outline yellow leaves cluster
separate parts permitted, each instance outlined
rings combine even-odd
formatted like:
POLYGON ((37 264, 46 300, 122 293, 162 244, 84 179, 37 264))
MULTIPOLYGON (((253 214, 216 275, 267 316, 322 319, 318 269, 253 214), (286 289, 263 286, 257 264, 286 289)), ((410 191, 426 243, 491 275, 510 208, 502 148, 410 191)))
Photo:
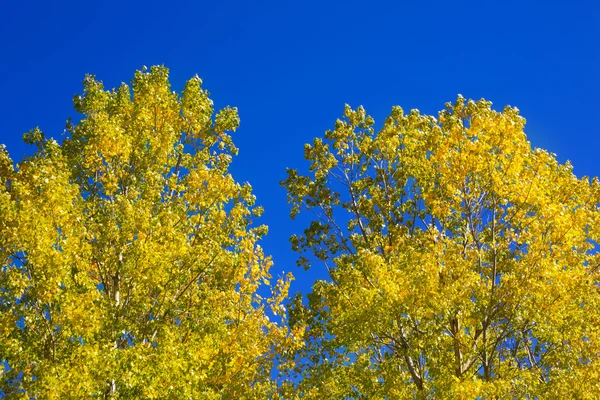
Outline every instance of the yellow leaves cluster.
MULTIPOLYGON (((333 282, 315 284, 308 305, 296 302, 291 312, 295 323, 306 327, 307 351, 300 351, 304 378, 294 386, 306 391, 308 398, 331 397, 495 398, 548 397, 582 397, 579 385, 583 376, 600 378, 597 365, 600 361, 598 261, 600 191, 597 180, 577 179, 570 164, 560 165, 551 153, 530 147, 523 130, 525 122, 516 108, 507 107, 498 113, 487 100, 468 101, 460 96, 455 103, 448 103, 437 118, 395 107, 378 133, 363 108, 345 109, 343 119, 305 151, 311 174, 305 176, 291 169, 285 182, 293 216, 305 208, 317 216, 303 235, 292 238, 295 250, 311 253, 326 264, 333 282), (357 361, 360 355, 368 360, 362 373, 346 382, 345 364, 357 361), (328 372, 337 377, 326 391, 318 378, 328 372), (398 396, 389 384, 400 377, 407 391, 398 396), (375 386, 359 386, 360 379, 373 382, 375 386)), ((303 256, 301 264, 307 266, 314 262, 303 256)))
POLYGON ((1 373, 0 388, 7 396, 58 398, 118 397, 123 398, 269 398, 277 389, 271 375, 276 347, 297 345, 300 334, 277 322, 286 316, 284 305, 291 276, 281 279, 266 299, 264 287, 269 285, 271 261, 257 244, 267 227, 253 227, 251 219, 263 211, 255 205, 250 186, 237 184, 227 170, 232 156, 237 151, 228 133, 238 126, 237 109, 229 107, 215 115, 212 103, 197 76, 188 82, 181 97, 170 90, 167 68, 154 67, 137 72, 131 84, 109 92, 92 75, 85 78, 83 95, 75 97, 75 106, 84 118, 67 127, 69 135, 61 145, 34 129, 24 138, 38 147, 37 153, 14 167, 6 151, 0 149, 0 244, 1 280, 0 355, 9 368, 1 373))

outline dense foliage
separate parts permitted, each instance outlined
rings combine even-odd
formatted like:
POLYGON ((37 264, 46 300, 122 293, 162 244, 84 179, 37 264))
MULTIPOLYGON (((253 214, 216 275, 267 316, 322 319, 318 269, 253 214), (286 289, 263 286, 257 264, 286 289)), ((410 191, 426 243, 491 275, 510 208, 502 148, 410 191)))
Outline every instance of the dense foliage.
POLYGON ((25 142, 36 147, 36 153, 15 165, 4 148, 0 148, 0 397, 33 398, 347 399, 600 398, 600 189, 600 181, 575 177, 570 164, 559 164, 553 154, 531 147, 523 131, 525 122, 514 107, 494 112, 490 102, 458 100, 434 117, 396 107, 378 130, 363 108, 347 109, 333 129, 304 148, 310 171, 304 175, 291 168, 284 183, 295 219, 302 212, 310 226, 291 238, 292 248, 302 254, 297 263, 307 269, 325 266, 331 279, 315 282, 312 293, 287 299, 291 274, 270 285, 271 261, 257 244, 268 229, 253 222, 261 213, 248 184, 237 184, 228 171, 236 149, 229 134, 240 124, 235 107, 216 112, 198 76, 188 81, 181 95, 171 91, 166 67, 137 71, 130 85, 107 91, 92 75, 85 78, 83 94, 73 100, 82 120, 69 123, 62 143, 48 138, 37 128, 24 135, 25 142))
POLYGON ((37 153, 14 167, 5 150, 0 153, 0 320, 2 372, 0 388, 6 396, 29 398, 85 398, 111 396, 126 398, 268 398, 275 388, 271 377, 274 349, 287 343, 287 328, 268 319, 282 311, 281 303, 286 297, 288 281, 280 281, 267 300, 257 294, 260 285, 269 280, 270 259, 264 255, 257 242, 267 229, 263 226, 252 227, 252 220, 262 212, 255 204, 250 186, 237 184, 227 171, 231 158, 237 151, 228 132, 238 127, 237 109, 227 107, 214 115, 212 102, 197 77, 189 80, 180 96, 170 90, 167 68, 155 67, 135 73, 131 90, 126 84, 110 92, 91 76, 85 78, 83 95, 74 97, 75 108, 84 118, 67 127, 68 134, 61 145, 35 128, 23 140, 37 146, 37 153))
POLYGON ((294 217, 303 210, 311 211, 312 221, 303 234, 291 238, 294 249, 306 254, 298 262, 307 268, 316 262, 325 264, 331 279, 316 282, 306 304, 300 296, 295 299, 289 323, 306 328, 306 346, 295 355, 298 365, 287 385, 290 394, 306 398, 363 398, 367 399, 426 398, 600 398, 600 256, 596 250, 600 236, 600 184, 597 179, 577 179, 568 163, 561 166, 549 152, 531 148, 523 131, 525 121, 514 107, 495 112, 488 101, 467 101, 460 97, 435 117, 395 107, 378 132, 364 109, 346 107, 344 118, 336 122, 334 129, 304 148, 311 172, 308 176, 291 169, 285 182, 294 217))

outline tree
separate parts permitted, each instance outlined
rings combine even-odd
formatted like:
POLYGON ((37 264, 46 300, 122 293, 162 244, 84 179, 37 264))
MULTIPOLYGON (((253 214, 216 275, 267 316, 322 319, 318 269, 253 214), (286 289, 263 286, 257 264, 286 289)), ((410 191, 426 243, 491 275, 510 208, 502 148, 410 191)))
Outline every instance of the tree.
POLYGON ((267 227, 252 225, 261 212, 248 185, 238 185, 227 171, 231 160, 237 151, 228 132, 238 128, 237 109, 228 107, 214 114, 213 105, 197 76, 188 81, 180 97, 170 90, 167 68, 155 67, 136 72, 132 82, 133 97, 127 84, 109 92, 92 75, 85 78, 83 95, 74 97, 75 109, 84 116, 78 123, 68 122, 67 135, 62 144, 48 138, 37 128, 24 135, 25 142, 37 146, 37 152, 14 167, 5 149, 0 152, 0 323, 1 391, 12 398, 89 398, 93 397, 146 398, 267 398, 275 387, 271 375, 276 350, 290 339, 286 327, 276 322, 290 279, 281 278, 268 299, 257 294, 260 286, 268 283, 271 261, 257 244, 267 227))
POLYGON ((307 268, 322 261, 332 279, 316 282, 307 302, 297 295, 290 311, 290 325, 305 327, 305 347, 293 355, 297 366, 284 386, 292 396, 308 398, 582 398, 600 398, 600 257, 597 251, 600 235, 600 184, 598 179, 576 178, 569 163, 560 164, 551 153, 531 147, 523 131, 525 122, 515 107, 496 112, 488 101, 467 101, 460 96, 454 104, 448 103, 437 119, 414 110, 406 114, 397 106, 376 133, 373 119, 362 109, 345 108, 344 118, 336 122, 335 128, 305 147, 305 158, 310 162, 310 174, 303 175, 291 168, 284 183, 292 206, 291 217, 308 210, 313 217, 303 234, 291 237, 292 248, 304 254, 298 263, 307 268))

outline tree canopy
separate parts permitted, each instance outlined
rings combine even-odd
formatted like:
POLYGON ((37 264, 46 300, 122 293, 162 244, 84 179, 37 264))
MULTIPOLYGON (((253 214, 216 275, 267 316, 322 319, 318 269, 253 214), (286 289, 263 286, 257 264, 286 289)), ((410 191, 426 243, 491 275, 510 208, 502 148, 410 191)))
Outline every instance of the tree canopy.
POLYGON ((280 279, 267 299, 258 294, 259 285, 269 284, 271 261, 257 244, 267 227, 252 224, 261 213, 249 186, 236 183, 227 170, 236 149, 229 133, 239 126, 237 109, 228 107, 216 113, 199 77, 190 78, 180 96, 170 90, 167 68, 155 67, 136 72, 130 88, 126 83, 115 90, 107 90, 92 76, 85 77, 83 94, 73 100, 82 120, 67 125, 67 135, 61 144, 35 129, 24 135, 24 141, 37 147, 37 153, 14 166, 5 150, 0 151, 0 323, 1 391, 12 398, 84 398, 116 396, 120 398, 268 398, 275 388, 271 375, 275 349, 287 343, 287 328, 273 317, 280 315, 290 279, 280 279))
POLYGON ((217 112, 198 76, 189 80, 180 94, 172 92, 166 67, 137 70, 131 83, 109 91, 93 76, 85 77, 83 93, 73 99, 82 119, 68 122, 65 136, 60 143, 35 128, 22 137, 36 151, 15 165, 5 148, 0 148, 0 397, 33 398, 349 399, 600 398, 600 181, 576 176, 570 163, 560 164, 554 154, 531 147, 524 132, 525 120, 514 107, 495 111, 489 101, 458 98, 435 117, 395 107, 380 128, 363 108, 348 107, 333 128, 304 148, 308 173, 289 168, 285 182, 293 219, 300 214, 309 226, 290 240, 302 268, 326 268, 330 279, 315 281, 311 293, 288 297, 291 274, 271 282, 271 260, 258 245, 268 228, 254 222, 262 213, 248 184, 237 183, 229 172, 232 157, 238 153, 230 134, 240 125, 236 108, 227 107, 217 112))
POLYGON ((305 347, 294 355, 299 364, 287 383, 290 392, 301 398, 354 398, 377 399, 418 398, 600 398, 600 257, 596 251, 600 235, 600 182, 596 179, 576 178, 569 163, 559 164, 553 154, 531 147, 523 131, 525 122, 516 108, 507 107, 497 113, 488 101, 467 101, 460 96, 435 117, 394 107, 379 131, 363 108, 351 109, 348 105, 333 129, 304 148, 310 171, 306 176, 291 168, 284 183, 292 206, 291 217, 308 210, 312 220, 304 232, 291 238, 292 247, 303 254, 298 263, 306 268, 323 263, 332 279, 315 283, 307 301, 296 295, 290 314, 290 325, 305 327, 305 347))

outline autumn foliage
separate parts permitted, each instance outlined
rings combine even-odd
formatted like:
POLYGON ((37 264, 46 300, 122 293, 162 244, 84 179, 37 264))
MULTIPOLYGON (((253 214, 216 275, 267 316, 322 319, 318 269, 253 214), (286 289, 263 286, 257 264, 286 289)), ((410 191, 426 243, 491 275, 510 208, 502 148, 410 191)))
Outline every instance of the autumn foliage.
POLYGON ((258 245, 267 228, 254 223, 261 213, 249 185, 236 183, 228 169, 237 151, 230 134, 239 126, 237 110, 229 107, 216 112, 198 76, 189 80, 180 95, 171 90, 166 67, 138 70, 131 83, 109 91, 91 75, 84 80, 84 93, 73 100, 82 120, 69 123, 61 144, 35 129, 23 136, 37 151, 15 165, 4 148, 0 154, 0 396, 15 398, 371 399, 600 398, 600 208, 599 180, 575 177, 570 164, 560 164, 552 153, 532 148, 524 133, 525 120, 514 107, 495 112, 488 101, 468 101, 460 96, 435 117, 395 107, 379 128, 363 108, 347 108, 332 130, 305 147, 308 169, 289 169, 285 182, 293 218, 305 213, 308 227, 291 238, 292 248, 301 254, 297 263, 305 268, 327 268, 330 279, 315 282, 311 293, 287 297, 291 274, 271 283, 271 260, 258 245))
POLYGON ((232 157, 237 151, 228 134, 239 126, 236 108, 226 108, 215 114, 212 103, 197 76, 188 81, 181 95, 171 92, 165 67, 136 72, 131 88, 125 85, 109 92, 90 75, 85 79, 83 96, 75 96, 75 107, 84 117, 77 123, 68 125, 68 137, 60 144, 35 130, 23 136, 26 142, 37 145, 37 153, 14 167, 6 152, 1 153, 0 231, 1 235, 0 352, 4 365, 0 389, 8 396, 31 398, 84 398, 116 396, 120 398, 269 398, 275 387, 270 377, 274 348, 286 344, 287 328, 270 320, 269 315, 280 314, 289 281, 281 280, 267 300, 258 295, 257 289, 269 280, 270 259, 264 255, 257 242, 267 229, 251 223, 260 213, 249 186, 236 183, 227 170, 232 157))
POLYGON ((600 398, 600 257, 596 250, 600 236, 600 181, 575 177, 570 164, 559 164, 552 153, 532 148, 523 131, 525 121, 514 107, 495 112, 488 101, 467 101, 460 96, 454 104, 448 103, 438 118, 395 107, 378 131, 364 109, 346 107, 343 119, 337 121, 334 129, 304 148, 311 172, 307 176, 290 169, 285 183, 292 206, 292 217, 305 210, 311 211, 312 221, 303 234, 292 237, 293 248, 303 254, 298 263, 308 268, 315 263, 327 267, 331 280, 316 282, 306 304, 298 295, 291 313, 290 326, 304 326, 306 346, 296 355, 300 362, 295 379, 288 381, 290 392, 305 398, 348 398, 383 399, 410 398, 600 398))

